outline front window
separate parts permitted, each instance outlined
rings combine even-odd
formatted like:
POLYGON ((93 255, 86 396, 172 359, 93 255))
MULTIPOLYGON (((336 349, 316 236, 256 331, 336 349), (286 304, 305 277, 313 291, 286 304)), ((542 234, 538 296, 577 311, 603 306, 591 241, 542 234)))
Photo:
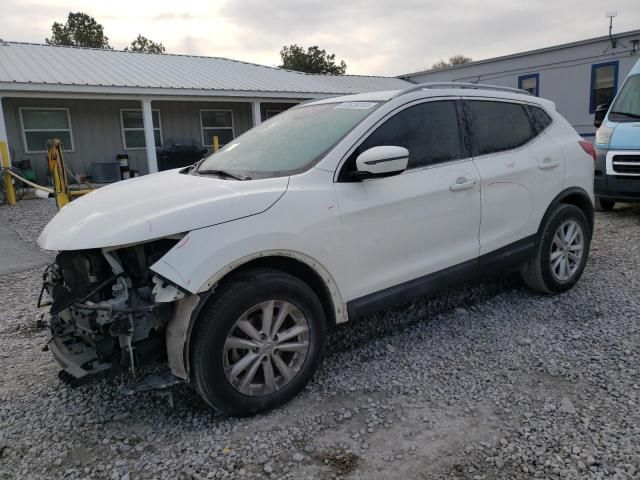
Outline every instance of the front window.
POLYGON ((623 86, 619 94, 610 110, 609 117, 612 121, 620 122, 621 121, 638 121, 640 118, 640 74, 629 77, 623 86))
POLYGON ((618 61, 592 65, 591 92, 590 105, 590 113, 594 113, 598 105, 608 104, 612 101, 616 94, 617 89, 618 71, 618 61))
POLYGON ((377 102, 344 102, 302 106, 288 110, 250 130, 205 159, 198 169, 199 172, 210 171, 225 171, 241 177, 260 178, 275 177, 289 175, 305 171, 318 161, 341 139, 377 107, 377 102))
POLYGON ((46 109, 26 107, 20 108, 20 116, 24 138, 25 148, 27 153, 38 153, 47 151, 47 142, 52 139, 56 138, 61 140, 63 146, 66 150, 73 151, 74 147, 70 121, 69 116, 69 110, 65 108, 46 108, 46 109))
POLYGON ((356 160, 359 155, 368 149, 379 146, 397 146, 406 148, 409 152, 409 159, 407 169, 421 168, 462 158, 466 155, 462 147, 462 141, 459 129, 459 122, 455 101, 431 101, 411 106, 401 111, 388 119, 383 123, 357 147, 346 162, 340 176, 340 181, 348 181, 350 173, 356 171, 356 160))

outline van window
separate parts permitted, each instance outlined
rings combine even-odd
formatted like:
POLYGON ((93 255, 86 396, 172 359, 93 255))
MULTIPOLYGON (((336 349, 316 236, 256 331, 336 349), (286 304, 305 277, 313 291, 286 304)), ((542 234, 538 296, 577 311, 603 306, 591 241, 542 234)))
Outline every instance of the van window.
POLYGON ((609 119, 616 122, 633 121, 637 122, 640 118, 640 74, 628 78, 610 110, 609 119))
POLYGON ((423 103, 406 108, 387 120, 374 131, 355 151, 350 157, 343 171, 355 171, 355 160, 359 154, 373 147, 390 145, 403 147, 408 149, 410 154, 408 168, 415 168, 462 158, 461 140, 458 123, 457 109, 454 101, 434 101, 423 103))
POLYGON ((473 124, 475 155, 481 155, 513 149, 525 144, 535 135, 531 123, 523 105, 508 102, 486 101, 467 101, 473 124))

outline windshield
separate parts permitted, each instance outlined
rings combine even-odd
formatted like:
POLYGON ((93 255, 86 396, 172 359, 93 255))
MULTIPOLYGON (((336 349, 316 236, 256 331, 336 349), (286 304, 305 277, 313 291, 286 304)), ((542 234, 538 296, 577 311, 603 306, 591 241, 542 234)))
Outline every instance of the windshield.
POLYGON ((615 121, 625 120, 620 117, 625 117, 630 121, 637 121, 640 117, 640 74, 631 77, 625 82, 612 107, 611 108, 611 115, 615 115, 615 121))
POLYGON ((198 173, 215 172, 226 172, 238 178, 263 178, 290 175, 307 170, 323 157, 331 148, 378 106, 377 102, 343 102, 304 106, 287 110, 238 137, 219 151, 206 158, 197 169, 198 173))

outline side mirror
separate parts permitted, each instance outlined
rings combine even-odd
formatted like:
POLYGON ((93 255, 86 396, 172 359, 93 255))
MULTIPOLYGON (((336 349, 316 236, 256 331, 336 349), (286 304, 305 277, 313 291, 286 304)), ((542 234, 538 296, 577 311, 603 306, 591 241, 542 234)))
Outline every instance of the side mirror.
POLYGON ((594 121, 594 127, 599 128, 602 124, 606 115, 607 111, 609 110, 610 104, 601 104, 596 107, 594 121))
POLYGON ((354 176, 359 179, 363 179, 390 176, 401 173, 407 168, 409 157, 409 152, 405 147, 391 146, 377 146, 369 149, 360 154, 356 159, 356 167, 357 171, 354 176))

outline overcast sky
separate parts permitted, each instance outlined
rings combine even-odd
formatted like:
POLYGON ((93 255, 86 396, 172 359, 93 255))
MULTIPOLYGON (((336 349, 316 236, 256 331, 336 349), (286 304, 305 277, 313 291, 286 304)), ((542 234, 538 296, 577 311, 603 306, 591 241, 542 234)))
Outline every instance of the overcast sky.
POLYGON ((277 66, 280 48, 285 44, 318 45, 348 63, 347 74, 396 75, 423 69, 437 61, 459 53, 478 60, 607 34, 608 22, 604 14, 615 9, 619 15, 614 21, 614 31, 640 29, 640 0, 510 0, 395 0, 391 1, 337 0, 231 0, 224 1, 167 0, 2 0, 2 21, 0 25, 0 39, 42 43, 50 34, 53 21, 64 22, 69 11, 83 11, 95 17, 104 27, 112 47, 122 49, 140 33, 165 45, 168 53, 218 56, 277 66))

